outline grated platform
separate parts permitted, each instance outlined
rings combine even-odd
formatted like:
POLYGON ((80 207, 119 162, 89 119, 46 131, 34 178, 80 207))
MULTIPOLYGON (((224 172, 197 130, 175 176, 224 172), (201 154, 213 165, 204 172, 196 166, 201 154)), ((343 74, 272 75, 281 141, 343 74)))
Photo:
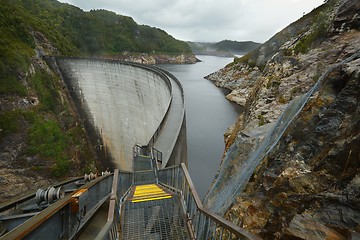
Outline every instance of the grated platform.
POLYGON ((124 207, 122 216, 122 239, 133 240, 149 239, 166 240, 173 240, 190 239, 185 223, 185 221, 181 213, 180 205, 178 197, 174 196, 166 199, 147 201, 137 202, 127 201, 124 207))

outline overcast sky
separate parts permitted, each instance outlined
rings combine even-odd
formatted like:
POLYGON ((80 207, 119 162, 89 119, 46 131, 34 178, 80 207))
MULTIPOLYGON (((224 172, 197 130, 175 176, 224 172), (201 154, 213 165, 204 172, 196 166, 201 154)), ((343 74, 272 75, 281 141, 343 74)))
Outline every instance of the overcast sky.
POLYGON ((87 11, 93 9, 104 9, 112 11, 122 15, 130 16, 139 24, 143 24, 163 29, 168 33, 178 39, 188 41, 218 42, 225 39, 241 41, 245 41, 250 40, 258 42, 264 42, 292 22, 300 18, 304 13, 308 13, 315 8, 323 3, 325 0, 59 0, 62 2, 67 2, 80 8, 87 11))

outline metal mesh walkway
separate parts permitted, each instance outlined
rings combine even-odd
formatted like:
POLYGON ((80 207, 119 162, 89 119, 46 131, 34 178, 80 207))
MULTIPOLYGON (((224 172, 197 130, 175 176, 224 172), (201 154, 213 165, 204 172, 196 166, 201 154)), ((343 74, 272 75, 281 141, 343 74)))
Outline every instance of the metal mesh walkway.
POLYGON ((137 190, 135 189, 134 193, 124 205, 122 217, 122 239, 167 239, 171 240, 190 239, 185 223, 180 206, 181 206, 177 196, 172 196, 168 193, 154 184, 148 185, 136 186, 137 190))

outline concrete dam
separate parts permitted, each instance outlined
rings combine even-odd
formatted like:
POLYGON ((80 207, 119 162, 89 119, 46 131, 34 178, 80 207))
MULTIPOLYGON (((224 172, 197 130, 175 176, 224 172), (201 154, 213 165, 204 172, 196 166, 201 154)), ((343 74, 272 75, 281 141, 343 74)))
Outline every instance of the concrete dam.
POLYGON ((182 162, 187 162, 185 112, 182 86, 175 77, 157 68, 131 63, 108 60, 73 58, 56 58, 55 62, 66 84, 75 106, 84 122, 94 148, 101 160, 105 159, 105 166, 129 171, 133 171, 133 147, 137 145, 154 147, 162 153, 162 167, 168 166, 182 162))
POLYGON ((237 239, 258 240, 259 238, 220 216, 213 213, 204 207, 196 190, 186 166, 187 156, 184 100, 182 87, 175 77, 169 73, 153 67, 123 62, 92 59, 66 58, 56 58, 51 61, 55 70, 59 71, 80 117, 84 121, 87 132, 101 160, 107 160, 117 169, 111 169, 100 174, 86 174, 82 177, 72 178, 60 183, 17 198, 0 205, 0 239, 8 240, 19 239, 95 239, 99 240, 132 239, 237 239))

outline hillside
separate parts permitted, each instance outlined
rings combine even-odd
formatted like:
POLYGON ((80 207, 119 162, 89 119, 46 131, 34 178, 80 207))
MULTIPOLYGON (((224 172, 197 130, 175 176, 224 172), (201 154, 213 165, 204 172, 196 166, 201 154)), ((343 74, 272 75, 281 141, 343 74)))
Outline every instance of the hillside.
POLYGON ((357 239, 360 235, 360 181, 360 71, 360 2, 355 0, 329 0, 324 4, 290 25, 263 44, 258 49, 247 54, 207 77, 220 87, 226 88, 232 91, 226 98, 243 106, 245 111, 225 135, 226 149, 216 178, 205 200, 207 207, 226 216, 230 220, 266 239, 357 239))
POLYGON ((65 46, 69 44, 76 48, 77 53, 89 55, 116 55, 124 51, 139 53, 154 53, 177 54, 191 54, 191 50, 186 43, 175 39, 162 30, 144 25, 139 25, 130 17, 118 15, 112 12, 104 10, 93 10, 89 12, 85 12, 78 8, 71 5, 58 2, 54 0, 44 0, 35 2, 30 0, 8 0, 4 2, 20 8, 17 11, 25 12, 35 18, 38 25, 42 25, 41 31, 49 37, 54 34, 55 31, 61 34, 67 41, 58 44, 63 55, 69 52, 62 51, 65 46))
POLYGON ((236 55, 244 55, 249 52, 257 48, 261 44, 250 41, 245 41, 241 42, 228 40, 224 40, 216 43, 193 42, 187 42, 190 47, 193 53, 199 55, 210 55, 228 57, 233 57, 236 55))
POLYGON ((85 12, 76 7, 51 0, 32 1, 28 0, 3 0, 0 5, 0 77, 0 202, 39 187, 48 187, 52 182, 94 171, 101 171, 102 167, 87 139, 82 120, 78 116, 69 100, 63 83, 57 74, 51 71, 42 58, 43 55, 88 56, 113 58, 137 61, 155 62, 155 56, 162 61, 185 62, 194 60, 191 50, 185 42, 178 41, 163 31, 149 26, 137 25, 132 18, 118 15, 104 10, 85 12))

